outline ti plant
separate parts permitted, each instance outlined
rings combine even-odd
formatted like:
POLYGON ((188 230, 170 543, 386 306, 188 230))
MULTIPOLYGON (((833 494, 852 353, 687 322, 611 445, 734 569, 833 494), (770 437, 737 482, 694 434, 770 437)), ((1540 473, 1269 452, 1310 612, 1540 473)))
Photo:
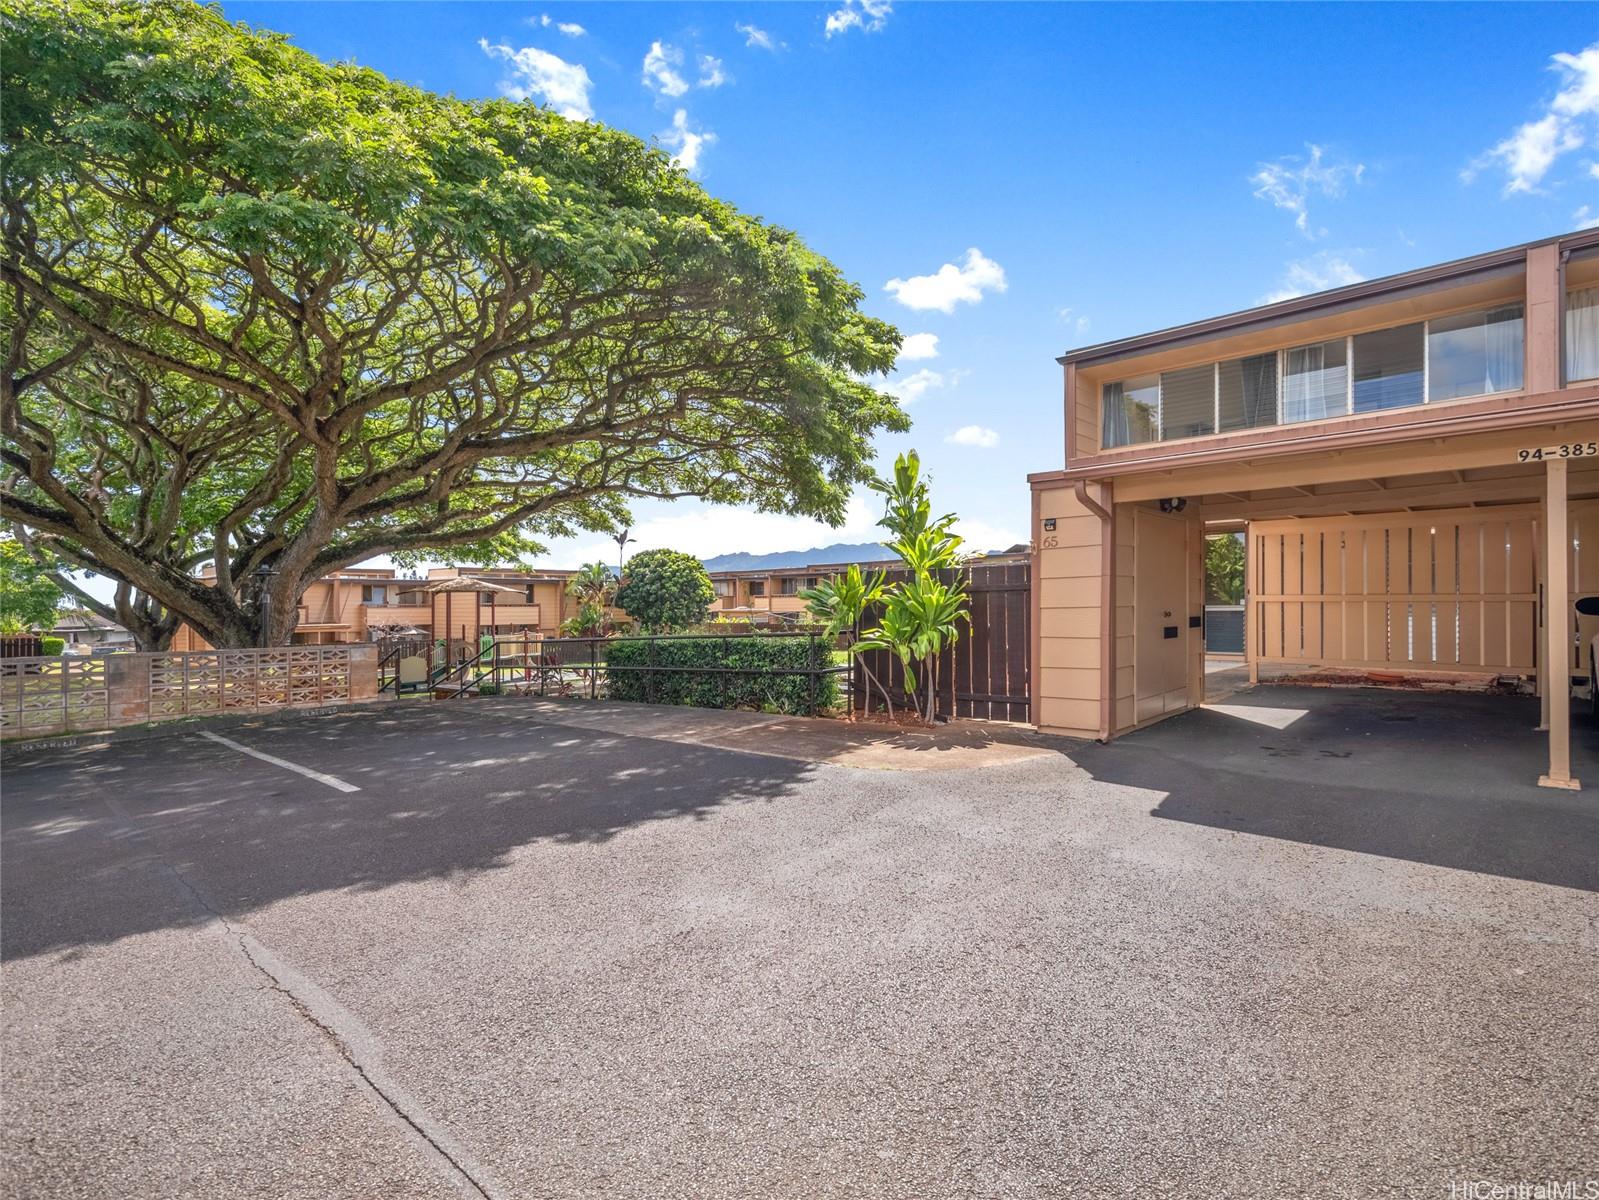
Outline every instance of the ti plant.
POLYGON ((886 544, 902 559, 910 576, 888 587, 883 593, 878 625, 866 632, 851 650, 883 649, 895 654, 904 668, 907 695, 921 719, 931 724, 935 715, 938 658, 945 647, 958 640, 961 622, 969 622, 965 576, 959 573, 964 561, 959 549, 963 539, 953 532, 954 514, 933 518, 928 481, 921 476, 919 457, 912 451, 897 457, 892 480, 873 482, 873 488, 886 496, 885 516, 879 522, 891 535, 886 544), (939 577, 943 572, 955 573, 952 584, 939 577))
MULTIPOLYGON (((821 581, 816 587, 800 591, 799 596, 806 601, 808 615, 823 627, 825 640, 830 644, 844 631, 855 629, 869 607, 880 602, 883 598, 885 574, 882 570, 865 575, 857 564, 851 564, 842 576, 821 581)), ((856 657, 866 678, 869 696, 871 688, 882 690, 892 716, 892 702, 886 687, 879 684, 866 665, 865 660, 856 657)), ((847 650, 853 658, 857 656, 857 644, 852 643, 847 650)))

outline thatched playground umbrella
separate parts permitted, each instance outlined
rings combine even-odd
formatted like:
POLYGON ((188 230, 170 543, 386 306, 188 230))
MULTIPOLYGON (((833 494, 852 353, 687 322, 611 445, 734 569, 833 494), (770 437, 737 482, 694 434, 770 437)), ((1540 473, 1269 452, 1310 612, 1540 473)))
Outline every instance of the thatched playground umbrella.
MULTIPOLYGON (((463 594, 473 596, 470 609, 473 629, 480 630, 482 626, 483 595, 494 593, 521 594, 521 590, 466 576, 457 576, 417 589, 429 595, 434 638, 450 638, 457 612, 455 596, 463 594), (443 610, 443 620, 439 619, 441 606, 443 610)), ((460 640, 468 640, 465 621, 460 624, 460 640)))

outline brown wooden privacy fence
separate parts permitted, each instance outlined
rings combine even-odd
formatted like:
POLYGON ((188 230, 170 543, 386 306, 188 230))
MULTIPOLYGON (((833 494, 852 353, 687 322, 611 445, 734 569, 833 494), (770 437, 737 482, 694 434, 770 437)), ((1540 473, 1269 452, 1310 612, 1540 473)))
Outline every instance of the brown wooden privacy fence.
POLYGON ((43 649, 41 638, 36 634, 0 636, 0 658, 12 658, 42 655, 43 649))
MULTIPOLYGON (((939 716, 1025 722, 1030 720, 1030 563, 970 567, 965 572, 946 571, 939 576, 950 584, 961 574, 967 575, 971 620, 953 647, 947 647, 939 659, 936 711, 939 716)), ((888 651, 864 651, 854 670, 851 690, 857 710, 882 708, 881 692, 873 688, 869 699, 862 664, 880 684, 885 681, 895 695, 896 711, 905 686, 904 671, 897 658, 888 651)), ((875 612, 862 621, 862 630, 876 625, 875 612)), ((889 583, 907 577, 905 572, 890 572, 889 583)))
POLYGON ((1536 508, 1497 509, 1252 523, 1248 571, 1250 655, 1262 662, 1337 666, 1531 674, 1535 667, 1538 599, 1536 508))
POLYGON ((346 704, 374 697, 377 691, 377 647, 353 644, 176 653, 118 654, 101 657, 35 657, 0 661, 0 737, 15 738, 94 730, 184 717, 346 704))

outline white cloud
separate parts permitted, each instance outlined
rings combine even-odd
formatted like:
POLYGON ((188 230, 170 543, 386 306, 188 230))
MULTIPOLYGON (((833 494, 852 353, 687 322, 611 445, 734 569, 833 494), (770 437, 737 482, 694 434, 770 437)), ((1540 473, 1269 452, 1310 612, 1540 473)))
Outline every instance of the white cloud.
POLYGON ((499 83, 501 92, 514 100, 525 100, 537 96, 562 116, 578 120, 589 120, 594 116, 589 96, 592 82, 583 65, 570 63, 551 53, 534 47, 513 48, 504 44, 492 44, 481 38, 479 44, 485 53, 509 64, 510 76, 499 83))
POLYGON ((913 404, 929 391, 938 388, 942 388, 949 382, 944 374, 923 367, 910 375, 880 383, 876 385, 880 390, 896 397, 903 405, 913 404))
POLYGON ((673 152, 673 162, 693 174, 697 169, 700 157, 705 146, 716 143, 716 136, 712 131, 697 132, 689 129, 686 110, 679 108, 674 113, 672 128, 658 135, 662 145, 673 152))
POLYGON ((899 359, 903 361, 930 359, 938 357, 938 335, 924 332, 906 335, 901 344, 899 359))
POLYGON ((888 280, 885 289, 901 303, 916 310, 935 310, 950 314, 959 302, 978 304, 986 291, 1004 292, 1007 286, 1004 271, 997 263, 985 257, 976 247, 967 250, 963 265, 943 264, 935 274, 888 280))
MULTIPOLYGON (((1540 117, 1526 122, 1464 169, 1462 178, 1469 183, 1479 172, 1491 166, 1501 166, 1506 176, 1504 195, 1539 192, 1543 180, 1559 158, 1590 143, 1599 132, 1599 41, 1576 54, 1558 53, 1552 56, 1550 68, 1560 74, 1563 83, 1540 117)), ((1590 167, 1590 174, 1599 179, 1599 167, 1590 167)))
POLYGON ((951 444, 984 448, 991 448, 998 445, 1000 439, 997 431, 974 424, 961 427, 945 437, 945 441, 951 444))
POLYGON ((735 24, 736 31, 744 35, 746 47, 763 49, 769 51, 774 51, 781 47, 782 43, 776 41, 770 33, 751 24, 735 24))
POLYGON ((1277 289, 1260 298, 1257 303, 1270 304, 1303 295, 1360 282, 1366 277, 1355 269, 1344 256, 1327 252, 1322 253, 1287 264, 1282 282, 1277 289))
POLYGON ((843 6, 826 16, 825 36, 829 38, 853 28, 859 28, 866 32, 876 32, 882 29, 892 11, 892 0, 844 0, 843 6))
POLYGON ((962 518, 955 521, 954 530, 966 541, 962 549, 971 552, 1004 550, 1014 545, 1025 543, 1027 539, 1019 535, 1014 529, 973 518, 962 518))
POLYGON ((698 86, 705 88, 712 88, 719 87, 728 80, 723 68, 723 62, 714 56, 701 54, 698 59, 700 76, 698 80, 698 86))
POLYGON ((1589 205, 1582 205, 1573 215, 1573 219, 1578 229, 1584 229, 1599 228, 1599 214, 1595 214, 1589 205))
POLYGON ((1336 198, 1343 195, 1348 185, 1361 182, 1365 169, 1363 164, 1325 161, 1323 147, 1307 143, 1305 156, 1286 156, 1271 163, 1260 163, 1249 181, 1254 187, 1254 195, 1271 203, 1276 207, 1293 213, 1296 227, 1307 236, 1317 236, 1309 227, 1309 200, 1314 195, 1336 198))
POLYGON ((689 82, 675 69, 683 63, 682 51, 674 47, 657 40, 652 43, 642 62, 642 82, 648 87, 667 97, 679 97, 689 90, 689 82))
POLYGON ((1075 310, 1070 306, 1060 308, 1057 313, 1058 318, 1063 322, 1071 326, 1075 333, 1080 336, 1086 333, 1091 324, 1090 319, 1086 314, 1074 314, 1075 310))
POLYGON ((571 22, 557 22, 549 14, 543 14, 533 18, 528 18, 527 23, 545 28, 553 27, 563 34, 570 37, 580 37, 585 35, 587 31, 582 25, 571 22))

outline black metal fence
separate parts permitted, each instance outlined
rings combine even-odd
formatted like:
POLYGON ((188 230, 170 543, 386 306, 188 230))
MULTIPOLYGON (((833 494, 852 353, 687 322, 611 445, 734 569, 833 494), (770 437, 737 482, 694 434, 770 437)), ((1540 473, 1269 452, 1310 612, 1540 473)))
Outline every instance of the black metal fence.
POLYGON ((541 637, 529 634, 487 635, 477 640, 445 639, 388 644, 380 653, 380 690, 400 695, 424 694, 436 699, 495 694, 621 699, 727 708, 774 707, 781 711, 812 715, 833 704, 846 709, 850 703, 851 667, 835 660, 835 644, 815 631, 774 631, 751 634, 624 635, 613 637, 541 637), (757 661, 738 663, 741 644, 804 641, 801 665, 757 661), (674 648, 696 641, 711 647, 709 662, 686 661, 674 648))

